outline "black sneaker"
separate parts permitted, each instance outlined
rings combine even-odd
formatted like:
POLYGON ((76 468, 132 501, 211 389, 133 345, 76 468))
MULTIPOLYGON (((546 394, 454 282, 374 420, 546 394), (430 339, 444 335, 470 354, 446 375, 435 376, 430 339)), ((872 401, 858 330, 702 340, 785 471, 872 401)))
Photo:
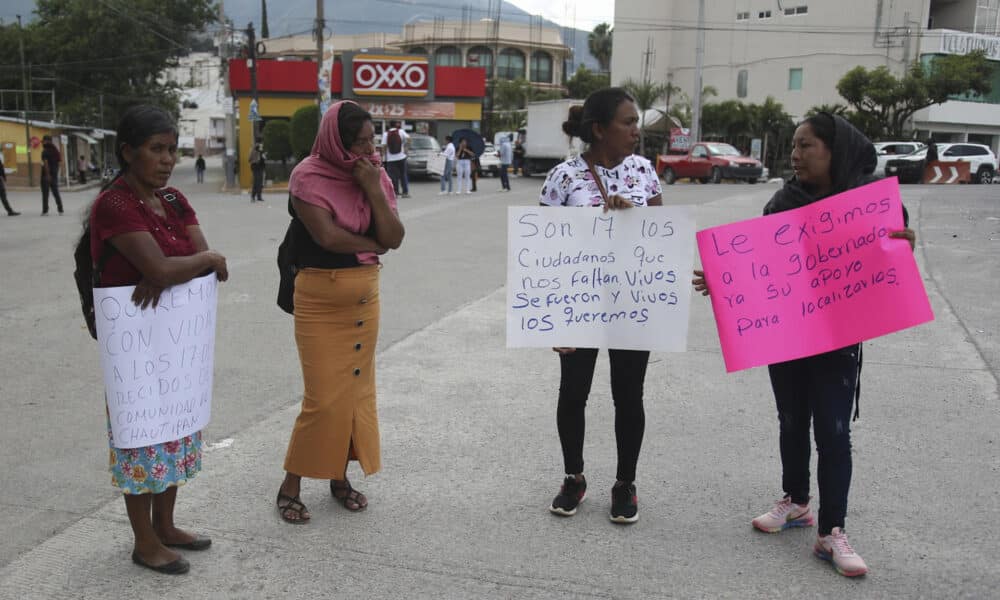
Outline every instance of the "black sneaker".
POLYGON ((573 475, 567 475, 564 480, 559 493, 552 502, 549 509, 552 513, 563 516, 571 516, 575 514, 579 505, 585 498, 587 485, 585 479, 577 481, 573 475))
POLYGON ((612 506, 610 516, 610 520, 615 523, 626 524, 635 523, 638 519, 638 511, 636 489, 635 485, 631 483, 626 484, 619 482, 612 487, 612 506))

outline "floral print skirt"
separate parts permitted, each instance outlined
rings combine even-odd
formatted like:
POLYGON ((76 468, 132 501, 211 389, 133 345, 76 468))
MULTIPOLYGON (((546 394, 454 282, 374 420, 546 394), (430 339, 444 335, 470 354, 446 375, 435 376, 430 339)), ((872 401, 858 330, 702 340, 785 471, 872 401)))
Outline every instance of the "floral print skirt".
POLYGON ((200 431, 181 439, 145 447, 125 449, 114 448, 110 422, 108 420, 108 433, 110 449, 109 466, 112 477, 112 484, 128 495, 156 494, 166 491, 169 487, 182 485, 191 479, 201 470, 202 452, 202 435, 200 431))

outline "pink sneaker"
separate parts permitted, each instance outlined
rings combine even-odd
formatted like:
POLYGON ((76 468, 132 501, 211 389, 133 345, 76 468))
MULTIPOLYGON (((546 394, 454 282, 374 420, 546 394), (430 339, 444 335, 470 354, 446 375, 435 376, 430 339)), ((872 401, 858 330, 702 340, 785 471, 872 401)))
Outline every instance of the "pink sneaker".
POLYGON ((829 561, 835 566, 837 572, 846 577, 854 577, 864 575, 869 571, 864 561, 851 547, 843 530, 835 527, 828 536, 819 536, 814 547, 814 554, 821 559, 829 561))
POLYGON ((788 495, 776 502, 772 510, 752 520, 753 527, 767 533, 776 533, 791 527, 808 527, 814 525, 814 519, 808 504, 802 505, 793 503, 788 495))

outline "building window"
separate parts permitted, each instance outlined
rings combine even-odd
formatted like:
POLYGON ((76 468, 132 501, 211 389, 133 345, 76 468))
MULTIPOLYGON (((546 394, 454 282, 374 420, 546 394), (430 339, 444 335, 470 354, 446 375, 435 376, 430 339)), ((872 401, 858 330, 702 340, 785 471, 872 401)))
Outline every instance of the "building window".
POLYGON ((738 12, 736 16, 736 20, 738 21, 749 20, 750 16, 750 12, 738 12))
POLYGON ((429 53, 428 52, 425 48, 417 46, 419 47, 414 47, 409 50, 408 52, 409 54, 422 55, 426 55, 429 53))
POLYGON ((737 96, 740 98, 745 98, 747 95, 748 71, 744 69, 738 72, 737 87, 737 96))
POLYGON ((788 7, 784 9, 784 16, 792 16, 806 14, 808 13, 808 5, 800 5, 802 6, 788 7))
POLYGON ((802 85, 803 72, 802 68, 793 68, 789 69, 788 90, 802 90, 802 85))
POLYGON ((487 78, 492 78, 493 66, 493 53, 488 47, 482 46, 474 46, 467 51, 467 66, 472 67, 483 67, 486 71, 487 78))
POLYGON ((553 71, 552 66, 553 62, 551 57, 548 53, 541 51, 537 51, 532 54, 531 61, 531 81, 537 83, 552 83, 553 71))
POLYGON ((772 11, 770 10, 762 10, 764 11, 759 11, 758 15, 758 19, 764 20, 765 19, 770 19, 772 16, 772 11))
POLYGON ((462 59, 460 50, 456 47, 452 46, 445 46, 437 49, 435 53, 435 64, 438 66, 461 66, 462 59))
POLYGON ((497 78, 500 79, 512 80, 525 78, 525 57, 524 53, 518 50, 510 48, 506 48, 499 53, 497 63, 497 78))

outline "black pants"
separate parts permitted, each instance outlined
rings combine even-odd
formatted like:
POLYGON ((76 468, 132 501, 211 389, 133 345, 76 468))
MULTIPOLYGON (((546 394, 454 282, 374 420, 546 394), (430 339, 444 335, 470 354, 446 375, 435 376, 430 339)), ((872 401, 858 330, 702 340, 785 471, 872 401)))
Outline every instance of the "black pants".
POLYGON ((828 535, 833 527, 844 527, 852 469, 850 425, 858 374, 859 344, 831 352, 769 366, 769 373, 777 404, 780 431, 779 442, 782 465, 782 483, 784 491, 795 503, 804 504, 809 500, 810 480, 810 420, 813 427, 818 456, 819 520, 819 534, 828 535))
POLYGON ((264 180, 264 171, 260 169, 254 169, 252 172, 252 178, 251 201, 258 200, 263 201, 262 195, 262 191, 264 180))
MULTIPOLYGON (((611 388, 615 409, 615 427, 618 455, 617 480, 630 482, 635 480, 637 464, 644 433, 643 385, 650 352, 610 349, 609 353, 611 376, 611 388)), ((573 353, 560 355, 561 375, 557 414, 557 425, 564 458, 565 473, 570 474, 582 473, 584 468, 583 451, 585 428, 585 408, 591 387, 598 349, 577 348, 573 353)))
POLYGON ((51 178, 42 175, 41 181, 42 199, 42 214, 48 213, 49 207, 49 202, 48 202, 50 190, 55 201, 59 214, 64 212, 62 201, 58 188, 58 176, 51 178))
POLYGON ((8 215, 12 215, 15 212, 9 203, 6 192, 5 183, 3 180, 0 180, 0 201, 8 215))
POLYGON ((397 195, 401 194, 408 194, 407 160, 404 157, 403 159, 386 162, 386 170, 393 184, 394 191, 397 195))

